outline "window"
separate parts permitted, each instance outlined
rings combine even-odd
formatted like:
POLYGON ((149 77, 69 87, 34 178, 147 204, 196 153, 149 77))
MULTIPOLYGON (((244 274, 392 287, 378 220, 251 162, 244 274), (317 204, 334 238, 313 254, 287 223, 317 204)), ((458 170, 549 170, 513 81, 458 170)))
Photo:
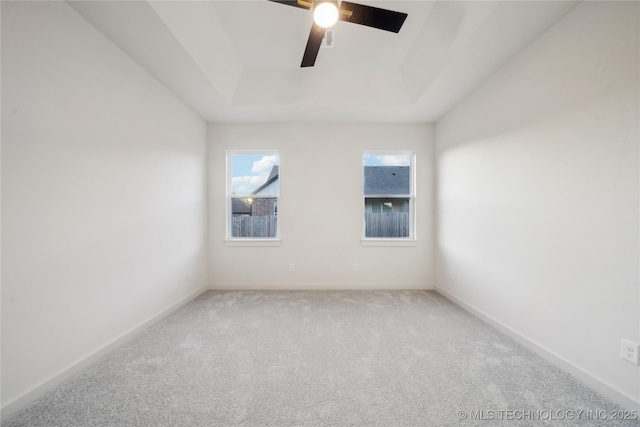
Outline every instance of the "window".
POLYGON ((371 211, 374 213, 383 213, 392 212, 393 208, 393 202, 386 201, 372 201, 371 206, 371 211))
POLYGON ((227 193, 229 218, 227 226, 227 239, 278 239, 278 203, 280 182, 279 153, 274 151, 256 152, 248 152, 228 151, 227 156, 228 186, 227 193))
POLYGON ((374 239, 405 239, 414 237, 413 223, 414 195, 413 173, 414 165, 414 155, 410 152, 403 151, 401 152, 365 152, 363 156, 363 187, 364 209, 364 237, 374 239))

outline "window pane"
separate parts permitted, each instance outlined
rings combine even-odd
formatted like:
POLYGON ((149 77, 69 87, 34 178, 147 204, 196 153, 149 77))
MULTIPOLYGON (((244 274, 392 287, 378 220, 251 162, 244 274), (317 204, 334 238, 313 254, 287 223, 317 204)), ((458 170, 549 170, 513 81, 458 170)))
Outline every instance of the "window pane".
POLYGON ((410 195, 410 169, 411 155, 366 155, 363 157, 364 175, 364 195, 410 195))
POLYGON ((365 237, 376 238, 403 238, 410 237, 410 198, 378 199, 365 198, 365 237))
POLYGON ((277 209, 279 190, 279 157, 277 153, 269 153, 260 155, 250 154, 240 154, 232 153, 230 157, 231 180, 230 187, 231 221, 229 225, 229 238, 278 238, 278 222, 277 209))
POLYGON ((277 202, 277 198, 247 198, 232 198, 231 237, 238 238, 273 238, 277 237, 277 215, 276 210, 277 202))
POLYGON ((364 232, 364 238, 411 238, 414 234, 412 222, 414 217, 413 196, 413 153, 408 151, 394 151, 380 152, 368 152, 363 155, 364 232))
POLYGON ((263 155, 255 155, 233 154, 231 157, 231 174, 232 178, 231 189, 232 195, 245 196, 252 194, 273 195, 278 195, 279 156, 277 154, 263 155))

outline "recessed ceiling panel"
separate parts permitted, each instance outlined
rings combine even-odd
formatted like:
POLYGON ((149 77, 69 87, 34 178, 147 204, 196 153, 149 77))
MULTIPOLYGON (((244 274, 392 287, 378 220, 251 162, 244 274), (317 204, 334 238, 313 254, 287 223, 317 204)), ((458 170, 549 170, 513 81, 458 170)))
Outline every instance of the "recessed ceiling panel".
POLYGON ((264 0, 212 0, 208 2, 183 0, 167 3, 160 1, 78 1, 68 3, 107 37, 207 121, 406 122, 434 122, 565 15, 577 3, 571 2, 514 1, 390 1, 352 0, 357 3, 407 13, 408 17, 398 34, 351 23, 338 22, 335 27, 333 48, 321 48, 314 68, 299 68, 312 23, 311 11, 264 0))

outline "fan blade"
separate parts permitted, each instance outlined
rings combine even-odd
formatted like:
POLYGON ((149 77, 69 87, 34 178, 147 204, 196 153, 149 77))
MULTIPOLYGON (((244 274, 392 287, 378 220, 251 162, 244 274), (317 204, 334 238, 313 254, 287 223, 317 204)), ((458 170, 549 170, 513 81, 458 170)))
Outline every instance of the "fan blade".
POLYGON ((314 66, 316 59, 326 30, 314 23, 311 29, 308 40, 302 60, 301 67, 310 67, 314 66))
POLYGON ((405 13, 358 4, 342 1, 340 5, 340 21, 349 22, 363 25, 387 31, 398 33, 408 15, 405 13))
POLYGON ((305 4, 309 2, 299 2, 296 0, 267 0, 269 1, 282 4, 285 5, 296 7, 308 10, 312 8, 305 4))

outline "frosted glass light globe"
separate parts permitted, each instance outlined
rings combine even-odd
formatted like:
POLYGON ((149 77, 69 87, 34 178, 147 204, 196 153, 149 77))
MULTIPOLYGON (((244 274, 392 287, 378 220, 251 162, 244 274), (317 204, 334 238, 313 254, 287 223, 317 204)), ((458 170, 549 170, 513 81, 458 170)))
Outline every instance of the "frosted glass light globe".
POLYGON ((320 4, 315 7, 313 15, 315 23, 319 26, 324 28, 328 28, 332 26, 337 22, 339 14, 338 10, 335 4, 330 2, 326 2, 320 4))

